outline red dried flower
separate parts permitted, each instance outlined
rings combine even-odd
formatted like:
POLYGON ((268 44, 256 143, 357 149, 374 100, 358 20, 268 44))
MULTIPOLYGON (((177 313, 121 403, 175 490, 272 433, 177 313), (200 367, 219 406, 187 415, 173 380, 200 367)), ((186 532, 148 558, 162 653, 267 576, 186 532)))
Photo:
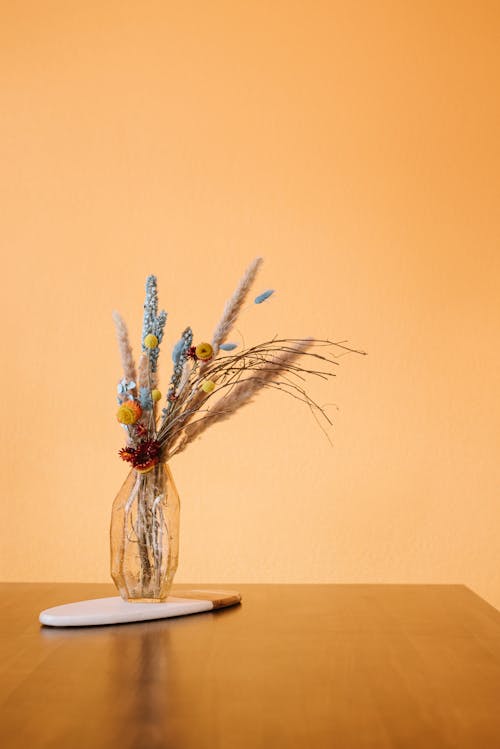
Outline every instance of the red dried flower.
POLYGON ((135 427, 135 431, 137 436, 140 437, 144 436, 147 432, 148 431, 146 426, 142 424, 136 424, 135 427))
POLYGON ((122 448, 119 452, 120 457, 125 461, 129 462, 140 472, 144 472, 148 470, 158 463, 161 452, 161 446, 156 440, 147 440, 142 442, 136 447, 130 447, 122 448))

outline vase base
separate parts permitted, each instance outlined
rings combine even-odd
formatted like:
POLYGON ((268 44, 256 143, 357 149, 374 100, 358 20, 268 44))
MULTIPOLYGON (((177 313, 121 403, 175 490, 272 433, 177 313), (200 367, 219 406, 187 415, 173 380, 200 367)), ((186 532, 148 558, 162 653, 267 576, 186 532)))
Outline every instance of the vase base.
POLYGON ((124 598, 124 600, 129 603, 164 603, 168 600, 168 596, 164 598, 150 598, 146 597, 138 598, 124 598))

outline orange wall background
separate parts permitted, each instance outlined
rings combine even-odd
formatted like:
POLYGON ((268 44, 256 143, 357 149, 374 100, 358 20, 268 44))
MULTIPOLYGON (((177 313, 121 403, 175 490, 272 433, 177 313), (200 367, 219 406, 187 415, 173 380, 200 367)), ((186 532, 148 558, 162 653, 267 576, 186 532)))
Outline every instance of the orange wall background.
POLYGON ((170 348, 185 325, 192 324, 197 340, 207 339, 248 260, 261 253, 267 259, 257 289, 278 289, 270 303, 247 310, 238 324, 247 344, 272 335, 345 338, 370 352, 368 357, 346 357, 332 386, 311 389, 324 402, 337 403, 332 449, 305 408, 281 395, 267 392, 251 408, 212 430, 171 465, 182 500, 180 582, 462 582, 500 606, 499 330, 499 3, 480 2, 296 2, 289 0, 210 2, 49 2, 3 2, 0 29, 2 314, 3 342, 1 578, 5 580, 107 581, 109 506, 128 469, 115 455, 123 439, 115 418, 115 385, 121 375, 111 316, 119 308, 139 341, 145 275, 158 274, 161 304, 169 311, 162 373, 165 392, 170 348))

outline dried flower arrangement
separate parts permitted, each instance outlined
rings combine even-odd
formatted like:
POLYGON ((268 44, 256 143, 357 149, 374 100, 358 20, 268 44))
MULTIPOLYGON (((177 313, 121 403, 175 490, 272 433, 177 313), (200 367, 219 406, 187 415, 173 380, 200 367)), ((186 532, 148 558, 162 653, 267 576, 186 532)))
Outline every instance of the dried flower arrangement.
MULTIPOLYGON (((118 385, 118 420, 127 431, 127 443, 119 455, 139 472, 147 472, 160 462, 164 462, 182 451, 211 425, 229 417, 252 400, 256 393, 265 388, 278 389, 305 403, 319 420, 331 424, 325 410, 309 396, 303 385, 305 378, 311 376, 327 379, 335 375, 336 358, 347 352, 363 353, 347 346, 342 342, 312 339, 272 339, 237 352, 238 345, 228 340, 262 263, 262 258, 256 258, 249 266, 225 308, 210 342, 203 342, 193 345, 193 332, 188 326, 172 349, 173 369, 166 396, 166 404, 158 415, 158 406, 162 396, 158 386, 158 361, 167 315, 165 311, 158 312, 157 279, 152 275, 147 278, 142 335, 142 352, 136 369, 125 322, 117 312, 113 313, 123 369, 123 376, 118 385)), ((274 290, 267 290, 254 298, 254 304, 260 305, 272 296, 274 290)))
MULTIPOLYGON (((262 262, 260 257, 251 263, 225 308, 210 342, 193 343, 193 332, 188 326, 172 350, 173 368, 163 407, 159 413, 161 395, 158 379, 158 360, 167 316, 164 311, 158 312, 157 284, 154 275, 147 278, 142 335, 142 350, 136 371, 126 325, 118 313, 113 313, 124 373, 118 385, 118 419, 127 433, 127 443, 119 455, 133 466, 113 504, 111 523, 111 575, 122 597, 129 602, 161 602, 167 599, 178 563, 180 502, 169 467, 170 458, 182 451, 211 425, 232 415, 264 388, 272 388, 288 394, 307 405, 320 423, 331 423, 323 408, 313 400, 304 387, 305 380, 310 376, 327 379, 333 376, 338 357, 354 350, 342 342, 313 339, 273 339, 241 350, 229 338, 262 262)), ((262 304, 272 296, 274 290, 267 290, 254 298, 254 304, 262 304)))

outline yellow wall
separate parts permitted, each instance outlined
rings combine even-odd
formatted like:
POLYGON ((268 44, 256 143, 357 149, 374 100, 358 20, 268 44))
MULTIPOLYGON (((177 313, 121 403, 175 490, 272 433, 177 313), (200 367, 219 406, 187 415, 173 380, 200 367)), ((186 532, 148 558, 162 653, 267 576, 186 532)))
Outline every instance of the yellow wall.
POLYGON ((121 374, 110 314, 116 306, 126 317, 137 341, 140 331, 144 277, 152 271, 159 276, 161 301, 169 311, 168 346, 189 323, 199 339, 208 339, 224 302, 249 259, 261 253, 267 259, 258 287, 279 290, 269 304, 247 310, 239 326, 248 343, 272 334, 345 338, 368 350, 370 356, 345 358, 334 385, 312 392, 338 406, 333 449, 298 403, 270 392, 234 420, 216 427, 172 464, 183 505, 179 581, 354 582, 464 582, 496 605, 500 605, 499 356, 499 6, 497 2, 291 2, 167 2, 3 2, 0 77, 3 114, 0 118, 3 368, 0 578, 7 580, 107 580, 109 507, 128 469, 116 456, 123 435, 115 420, 115 384, 121 374))

